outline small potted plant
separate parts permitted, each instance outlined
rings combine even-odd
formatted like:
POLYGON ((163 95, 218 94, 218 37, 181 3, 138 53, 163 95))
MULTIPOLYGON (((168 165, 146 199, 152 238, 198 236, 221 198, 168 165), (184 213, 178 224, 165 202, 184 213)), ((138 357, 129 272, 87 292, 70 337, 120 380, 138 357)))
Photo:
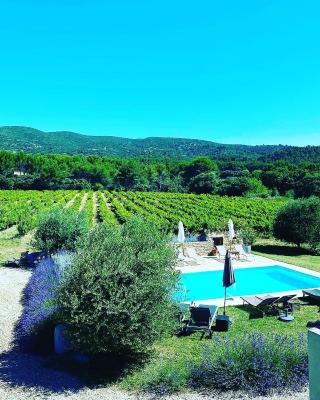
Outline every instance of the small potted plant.
POLYGON ((257 236, 256 232, 251 228, 244 228, 246 229, 242 229, 240 233, 240 236, 243 242, 243 246, 244 250, 247 254, 250 254, 251 252, 251 246, 255 243, 257 236))

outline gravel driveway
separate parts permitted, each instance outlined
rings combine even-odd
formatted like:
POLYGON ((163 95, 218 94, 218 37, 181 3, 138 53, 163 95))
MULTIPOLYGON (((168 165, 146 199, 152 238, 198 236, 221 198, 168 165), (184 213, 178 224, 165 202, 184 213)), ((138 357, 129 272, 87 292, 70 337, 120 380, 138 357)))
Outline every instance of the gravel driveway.
MULTIPOLYGON (((0 392, 0 400, 29 400, 40 399, 61 400, 65 399, 72 400, 128 400, 139 399, 143 400, 155 398, 146 395, 125 393, 114 387, 102 388, 87 388, 80 380, 66 373, 44 367, 44 359, 40 357, 22 353, 12 347, 15 325, 21 313, 22 309, 20 302, 22 291, 28 280, 31 273, 25 270, 0 268, 0 392)), ((228 400, 250 399, 246 396, 240 396, 235 394, 206 396, 195 393, 187 393, 167 397, 162 399, 179 400, 207 400, 211 399, 228 400)), ((254 400, 307 400, 307 393, 299 394, 293 396, 259 397, 254 400)))

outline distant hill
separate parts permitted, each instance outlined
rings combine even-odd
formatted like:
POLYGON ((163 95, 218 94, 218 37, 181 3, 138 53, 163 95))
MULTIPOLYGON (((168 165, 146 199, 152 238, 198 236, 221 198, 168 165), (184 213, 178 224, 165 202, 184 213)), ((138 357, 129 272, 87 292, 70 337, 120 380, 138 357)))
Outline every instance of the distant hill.
POLYGON ((13 151, 24 151, 30 153, 47 153, 76 154, 122 157, 164 157, 189 158, 201 155, 211 156, 220 159, 242 159, 261 158, 265 160, 284 159, 289 159, 295 162, 300 159, 320 162, 320 146, 310 146, 302 148, 298 147, 275 145, 248 146, 239 144, 222 144, 204 140, 175 138, 153 137, 142 139, 131 139, 112 136, 91 136, 67 131, 51 132, 45 132, 32 128, 20 126, 2 126, 0 130, 0 148, 13 151))

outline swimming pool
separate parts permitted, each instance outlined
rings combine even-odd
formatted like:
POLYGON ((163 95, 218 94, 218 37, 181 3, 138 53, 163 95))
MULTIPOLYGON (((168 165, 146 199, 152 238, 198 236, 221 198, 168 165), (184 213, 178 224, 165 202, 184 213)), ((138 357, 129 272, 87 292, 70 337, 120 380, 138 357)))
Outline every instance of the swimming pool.
MULTIPOLYGON (((277 265, 270 266, 245 268, 239 268, 234 270, 236 280, 236 284, 227 289, 227 296, 231 297, 292 291, 320 287, 320 277, 313 276, 293 269, 277 265)), ((187 273, 182 273, 180 277, 179 288, 175 296, 176 300, 181 302, 186 301, 193 301, 224 298, 224 289, 222 285, 222 280, 223 270, 217 271, 207 271, 187 273)))

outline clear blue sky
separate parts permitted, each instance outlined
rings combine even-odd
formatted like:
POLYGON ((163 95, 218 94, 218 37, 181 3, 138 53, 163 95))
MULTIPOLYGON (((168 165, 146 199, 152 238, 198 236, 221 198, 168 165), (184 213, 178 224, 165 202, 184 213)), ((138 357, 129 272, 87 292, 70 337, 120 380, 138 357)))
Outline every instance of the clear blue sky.
POLYGON ((282 0, 223 1, 141 0, 0 0, 0 23, 0 125, 25 125, 48 131, 57 130, 70 130, 90 134, 118 135, 127 137, 170 136, 201 138, 228 143, 264 144, 275 143, 304 145, 309 144, 320 144, 320 1, 282 0))

